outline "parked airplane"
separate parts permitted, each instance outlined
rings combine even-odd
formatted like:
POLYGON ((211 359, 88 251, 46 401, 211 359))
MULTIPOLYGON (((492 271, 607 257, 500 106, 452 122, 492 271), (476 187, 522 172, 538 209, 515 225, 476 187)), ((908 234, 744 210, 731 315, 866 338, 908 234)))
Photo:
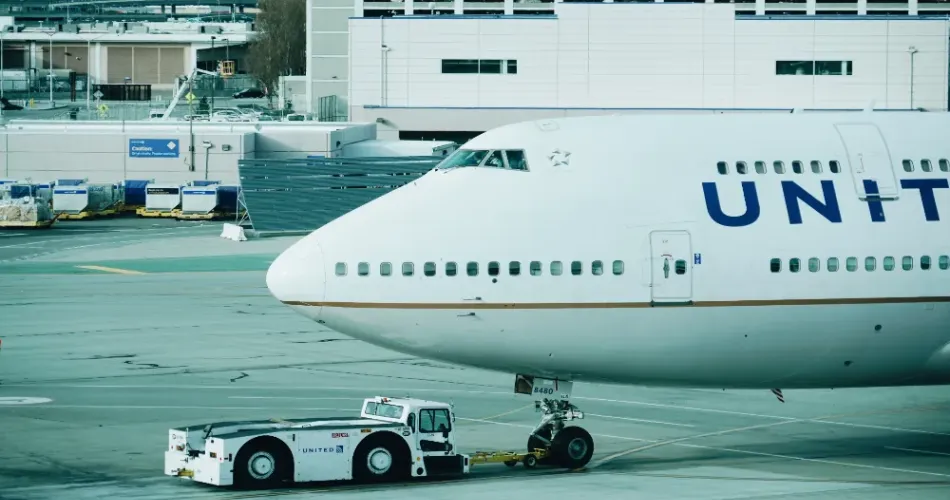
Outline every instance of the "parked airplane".
POLYGON ((268 269, 267 285, 276 298, 324 326, 369 343, 417 356, 516 374, 516 391, 543 396, 544 418, 529 438, 529 448, 550 445, 558 462, 576 467, 589 461, 594 445, 587 431, 563 423, 581 415, 569 401, 573 381, 665 386, 770 389, 783 401, 780 389, 950 384, 950 206, 950 114, 877 111, 760 114, 599 116, 536 121, 503 126, 476 137, 426 175, 323 226, 287 249, 268 269))

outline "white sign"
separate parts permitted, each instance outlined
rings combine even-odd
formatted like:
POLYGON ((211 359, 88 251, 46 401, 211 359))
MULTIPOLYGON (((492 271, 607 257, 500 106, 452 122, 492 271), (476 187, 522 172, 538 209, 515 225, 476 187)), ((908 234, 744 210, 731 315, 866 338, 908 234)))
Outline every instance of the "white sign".
POLYGON ((47 398, 33 397, 0 397, 0 406, 7 405, 23 405, 40 404, 52 402, 52 399, 47 398))
POLYGON ((105 96, 104 95, 100 90, 97 90, 93 95, 95 99, 100 99, 105 96))

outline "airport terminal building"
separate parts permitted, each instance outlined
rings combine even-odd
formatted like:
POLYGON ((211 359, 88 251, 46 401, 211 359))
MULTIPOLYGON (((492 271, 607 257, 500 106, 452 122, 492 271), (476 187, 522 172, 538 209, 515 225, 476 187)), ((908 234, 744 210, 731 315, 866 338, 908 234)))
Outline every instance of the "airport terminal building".
POLYGON ((661 109, 693 112, 711 110, 863 109, 872 103, 878 109, 947 110, 948 96, 948 40, 950 25, 945 12, 932 10, 939 4, 857 2, 853 12, 838 4, 808 2, 776 4, 756 3, 599 3, 559 2, 555 3, 395 2, 385 11, 378 2, 345 6, 351 0, 312 0, 308 100, 314 112, 330 95, 351 121, 377 121, 381 129, 404 138, 450 138, 525 119, 595 113, 622 113, 661 109), (332 23, 349 11, 346 31, 329 32, 332 23))

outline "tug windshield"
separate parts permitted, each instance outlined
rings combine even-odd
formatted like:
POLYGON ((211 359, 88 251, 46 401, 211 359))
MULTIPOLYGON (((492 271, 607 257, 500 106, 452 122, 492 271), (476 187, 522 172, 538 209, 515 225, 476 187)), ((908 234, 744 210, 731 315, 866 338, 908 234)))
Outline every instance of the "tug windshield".
POLYGON ((386 418, 401 419, 405 409, 401 406, 372 402, 367 402, 364 411, 368 415, 373 415, 386 418))
POLYGON ((477 150, 459 149, 436 167, 441 170, 469 167, 477 167, 505 169, 527 171, 528 169, 523 150, 477 150))

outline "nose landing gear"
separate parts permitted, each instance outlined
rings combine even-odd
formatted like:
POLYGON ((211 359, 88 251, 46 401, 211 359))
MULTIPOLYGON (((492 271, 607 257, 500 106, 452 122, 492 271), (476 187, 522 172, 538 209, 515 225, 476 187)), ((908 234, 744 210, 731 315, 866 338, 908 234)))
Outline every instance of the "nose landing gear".
POLYGON ((539 448, 547 450, 545 458, 540 461, 541 464, 557 466, 572 469, 578 469, 583 467, 591 460, 594 450, 594 444, 592 436, 584 429, 578 426, 566 426, 565 424, 576 419, 583 419, 583 413, 566 399, 544 399, 535 403, 536 410, 542 412, 541 422, 529 436, 527 445, 528 451, 532 452, 539 448))

